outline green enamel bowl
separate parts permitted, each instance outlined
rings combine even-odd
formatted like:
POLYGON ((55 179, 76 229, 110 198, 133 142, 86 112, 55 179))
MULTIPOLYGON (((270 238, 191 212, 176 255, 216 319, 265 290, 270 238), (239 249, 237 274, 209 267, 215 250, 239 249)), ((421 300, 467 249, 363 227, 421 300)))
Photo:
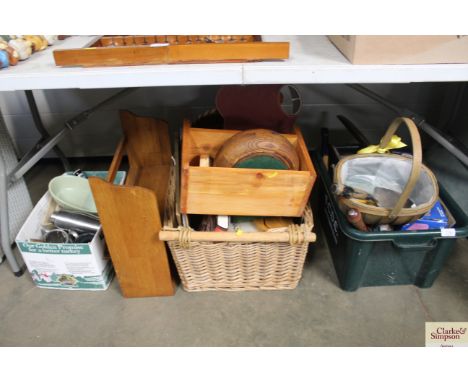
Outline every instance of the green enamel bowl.
POLYGON ((48 188, 51 197, 55 200, 58 205, 67 210, 84 212, 96 214, 97 211, 90 186, 88 180, 81 177, 70 175, 62 175, 52 179, 49 183, 48 188))
POLYGON ((272 156, 267 155, 259 155, 243 160, 241 160, 234 165, 234 167, 239 168, 267 169, 273 169, 288 170, 289 168, 285 162, 280 159, 276 158, 272 156))

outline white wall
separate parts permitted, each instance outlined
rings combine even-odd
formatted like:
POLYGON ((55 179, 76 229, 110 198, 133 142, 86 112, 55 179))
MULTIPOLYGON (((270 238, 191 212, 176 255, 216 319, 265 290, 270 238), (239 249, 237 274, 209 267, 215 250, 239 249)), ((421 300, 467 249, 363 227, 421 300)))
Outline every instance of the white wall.
MULTIPOLYGON (((128 109, 140 114, 164 118, 173 126, 180 126, 183 116, 193 117, 213 107, 218 86, 180 87, 142 88, 98 112, 89 120, 72 132, 60 146, 68 156, 92 156, 111 155, 121 134, 118 117, 118 109, 128 109)), ((345 143, 350 139, 336 118, 336 114, 344 114, 356 122, 371 139, 377 140, 394 115, 366 97, 343 85, 297 85, 303 97, 303 107, 298 120, 310 147, 317 146, 320 128, 327 127, 334 130, 331 134, 336 143, 345 143)), ((117 91, 116 89, 93 90, 72 90, 34 91, 44 123, 51 133, 58 131, 63 122, 117 91)), ((441 110, 445 107, 444 101, 451 90, 449 85, 428 83, 424 84, 380 85, 369 85, 369 87, 399 104, 425 115, 427 120, 434 124, 443 123, 441 110)), ((0 105, 7 127, 11 133, 21 154, 27 151, 38 139, 38 135, 33 126, 33 122, 23 92, 0 92, 0 105)))

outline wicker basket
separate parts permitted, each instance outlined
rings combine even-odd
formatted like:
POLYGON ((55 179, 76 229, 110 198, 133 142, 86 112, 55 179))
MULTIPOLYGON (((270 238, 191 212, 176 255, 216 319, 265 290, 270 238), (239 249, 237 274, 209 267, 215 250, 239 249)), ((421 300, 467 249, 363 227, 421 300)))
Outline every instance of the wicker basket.
POLYGON ((438 187, 437 180, 432 171, 422 164, 422 150, 420 137, 417 126, 410 118, 399 117, 392 121, 379 145, 379 149, 384 149, 390 141, 393 135, 400 125, 405 124, 411 135, 413 154, 411 158, 393 154, 359 154, 348 156, 340 160, 335 168, 335 181, 337 190, 343 190, 344 186, 350 186, 346 184, 345 168, 349 175, 352 169, 360 178, 365 177, 368 183, 370 177, 374 177, 374 185, 382 187, 387 184, 395 184, 403 189, 397 195, 396 204, 391 208, 369 205, 356 198, 339 198, 340 208, 345 212, 350 209, 355 209, 361 212, 364 223, 372 225, 383 224, 401 225, 416 220, 432 209, 438 198, 438 187), (414 207, 403 207, 412 195, 420 199, 414 207), (389 175, 389 169, 395 169, 395 175, 389 175), (377 172, 382 172, 385 176, 377 177, 377 172))
POLYGON ((315 236, 312 232, 313 224, 312 212, 309 205, 305 208, 302 218, 302 224, 289 226, 289 232, 280 233, 261 233, 262 241, 249 242, 248 235, 259 235, 255 233, 247 233, 225 241, 219 241, 231 234, 224 232, 196 232, 188 228, 177 227, 175 223, 175 187, 174 176, 172 180, 166 205, 164 228, 160 235, 160 239, 167 241, 185 290, 190 292, 216 290, 234 291, 251 290, 271 290, 294 289, 297 285, 301 277, 309 242, 315 241, 315 236), (212 241, 196 239, 204 234, 210 236, 217 235, 212 241))

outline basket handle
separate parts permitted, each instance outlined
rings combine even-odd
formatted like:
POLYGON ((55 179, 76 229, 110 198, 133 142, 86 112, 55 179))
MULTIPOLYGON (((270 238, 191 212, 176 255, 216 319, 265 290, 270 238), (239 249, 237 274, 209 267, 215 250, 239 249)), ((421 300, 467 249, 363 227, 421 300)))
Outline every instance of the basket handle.
MULTIPOLYGON (((247 232, 240 235, 234 232, 214 232, 194 231, 190 231, 187 240, 217 242, 292 242, 295 244, 305 242, 316 242, 316 234, 312 232, 305 232, 299 231, 297 235, 301 235, 298 240, 294 240, 291 236, 291 232, 247 232)), ((161 230, 159 233, 159 240, 164 241, 180 241, 181 235, 180 231, 176 230, 171 231, 167 230, 161 230)))
POLYGON ((396 218, 405 204, 412 192, 419 178, 421 169, 422 159, 422 152, 421 141, 417 126, 410 118, 403 117, 399 117, 393 120, 380 142, 380 148, 385 148, 389 143, 396 130, 404 123, 408 129, 411 137, 413 154, 412 159, 412 167, 408 181, 398 201, 389 214, 389 218, 396 218))

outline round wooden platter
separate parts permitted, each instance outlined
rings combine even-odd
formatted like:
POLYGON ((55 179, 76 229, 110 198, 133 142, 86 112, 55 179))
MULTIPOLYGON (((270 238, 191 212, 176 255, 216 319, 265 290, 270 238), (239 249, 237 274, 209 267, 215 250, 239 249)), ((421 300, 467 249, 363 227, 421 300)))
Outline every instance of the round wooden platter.
POLYGON ((293 145, 284 137, 280 134, 271 130, 263 129, 253 129, 238 133, 227 140, 221 148, 216 157, 213 164, 216 167, 233 167, 248 168, 271 169, 298 170, 300 165, 299 157, 293 145))

